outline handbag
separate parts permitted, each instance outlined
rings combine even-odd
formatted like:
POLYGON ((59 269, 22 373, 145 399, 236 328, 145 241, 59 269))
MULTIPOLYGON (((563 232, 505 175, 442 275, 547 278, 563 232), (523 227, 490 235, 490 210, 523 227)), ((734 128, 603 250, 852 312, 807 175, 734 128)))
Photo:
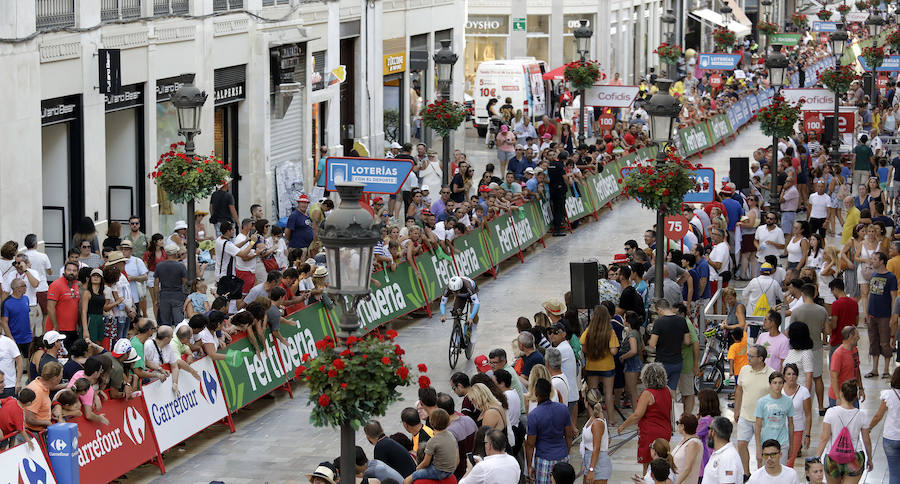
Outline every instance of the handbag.
MULTIPOLYGON (((216 288, 216 295, 223 296, 230 300, 240 299, 242 295, 242 289, 244 284, 243 280, 234 275, 233 270, 234 257, 232 257, 227 267, 226 274, 217 281, 216 288)), ((224 262, 225 244, 230 243, 226 241, 223 245, 222 254, 220 254, 220 266, 224 262)))
POLYGON ((274 256, 271 255, 261 260, 265 268, 266 272, 270 272, 279 269, 278 263, 274 256))

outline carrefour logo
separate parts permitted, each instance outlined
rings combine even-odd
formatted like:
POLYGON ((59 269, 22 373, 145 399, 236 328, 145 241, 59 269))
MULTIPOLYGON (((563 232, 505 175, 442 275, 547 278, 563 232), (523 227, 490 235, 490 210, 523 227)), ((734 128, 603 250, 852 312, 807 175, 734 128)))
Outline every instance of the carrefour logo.
POLYGON ((65 450, 67 446, 66 442, 61 439, 57 439, 49 443, 49 447, 53 450, 59 452, 65 450))
POLYGON ((140 445, 144 441, 145 433, 145 421, 141 414, 132 407, 126 408, 123 420, 123 429, 127 437, 136 445, 140 445))
POLYGON ((202 381, 201 394, 211 405, 215 404, 218 397, 218 384, 215 378, 208 371, 202 371, 202 381))
POLYGON ((34 460, 29 458, 23 458, 19 470, 19 482, 25 484, 48 484, 48 471, 34 460))

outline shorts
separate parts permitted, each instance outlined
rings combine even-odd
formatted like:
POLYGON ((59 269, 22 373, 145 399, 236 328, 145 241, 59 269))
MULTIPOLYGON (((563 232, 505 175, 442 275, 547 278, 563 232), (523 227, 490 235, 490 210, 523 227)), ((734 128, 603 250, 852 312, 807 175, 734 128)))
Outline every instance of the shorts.
POLYGON ((743 234, 741 238, 741 245, 740 252, 741 254, 748 253, 753 253, 757 251, 754 241, 755 239, 755 233, 750 233, 746 234, 743 234))
POLYGON ((624 372, 628 372, 639 373, 641 370, 642 365, 639 355, 634 356, 630 357, 624 361, 624 372))
MULTIPOLYGON (((607 451, 600 451, 594 466, 594 480, 609 480, 611 477, 612 469, 611 460, 607 451)), ((588 450, 583 452, 583 472, 585 475, 592 457, 592 451, 588 450)))
POLYGON ((515 154, 514 151, 506 152, 508 151, 499 150, 498 148, 497 153, 497 159, 500 161, 507 161, 513 158, 514 158, 515 154))
POLYGON ((687 373, 681 373, 678 382, 677 386, 678 392, 680 392, 682 396, 691 396, 695 395, 695 385, 694 387, 695 380, 693 372, 689 372, 687 373))
POLYGON ((256 277, 254 273, 250 271, 235 270, 236 277, 240 278, 244 283, 242 287, 242 294, 244 295, 248 294, 255 284, 256 277))
POLYGON ((868 316, 868 321, 869 355, 876 356, 883 356, 888 359, 891 356, 892 350, 890 343, 890 317, 878 317, 868 316))
POLYGON ((823 376, 824 362, 824 351, 823 347, 821 343, 816 343, 814 339, 814 345, 812 349, 813 361, 813 378, 820 378, 823 376))
POLYGON ((755 433, 755 422, 746 419, 742 417, 738 419, 737 430, 737 440, 747 442, 752 441, 755 433))
POLYGON ((859 451, 855 453, 856 458, 848 464, 840 464, 834 461, 827 455, 826 455, 823 463, 824 465, 826 475, 835 478, 841 478, 845 476, 853 477, 862 475, 865 464, 865 455, 863 451, 859 451))
POLYGON ((615 370, 584 370, 584 375, 587 377, 597 376, 602 377, 607 377, 607 378, 615 376, 615 370))
POLYGON ((661 362, 666 371, 667 379, 667 386, 669 389, 674 391, 677 387, 683 364, 681 363, 669 363, 661 362))
POLYGON ((892 184, 892 194, 896 195, 900 193, 900 181, 899 181, 894 180, 892 184))
POLYGON ((41 310, 39 305, 33 305, 35 306, 30 306, 29 315, 30 324, 33 335, 33 337, 37 338, 43 335, 45 331, 45 321, 41 310))

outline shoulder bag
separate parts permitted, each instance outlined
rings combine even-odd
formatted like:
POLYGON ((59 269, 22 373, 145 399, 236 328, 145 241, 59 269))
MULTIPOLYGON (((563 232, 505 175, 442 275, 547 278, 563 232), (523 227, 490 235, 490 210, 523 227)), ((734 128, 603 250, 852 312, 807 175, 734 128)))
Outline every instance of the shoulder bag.
MULTIPOLYGON (((232 256, 227 267, 226 274, 221 277, 217 282, 216 287, 216 294, 220 296, 225 296, 230 300, 240 299, 242 294, 243 280, 234 275, 233 267, 234 261, 234 256, 232 256)), ((225 250, 229 241, 225 241, 222 248, 222 254, 220 254, 220 268, 224 260, 225 250)))

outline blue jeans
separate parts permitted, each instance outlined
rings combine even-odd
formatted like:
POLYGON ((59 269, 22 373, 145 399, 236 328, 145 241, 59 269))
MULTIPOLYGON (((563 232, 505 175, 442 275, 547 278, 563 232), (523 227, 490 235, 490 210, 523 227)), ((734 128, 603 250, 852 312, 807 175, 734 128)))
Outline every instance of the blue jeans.
MULTIPOLYGON (((829 408, 837 405, 837 401, 829 397, 828 400, 829 404, 829 408)), ((859 400, 857 398, 857 400, 853 402, 853 406, 858 409, 860 408, 859 404, 859 400)))
MULTIPOLYGON (((128 338, 128 334, 130 323, 130 319, 126 316, 124 317, 115 317, 116 324, 117 330, 117 338, 120 339, 124 338, 128 338)), ((115 345, 115 342, 110 343, 115 345)))
POLYGON ((676 390, 678 382, 679 381, 683 363, 667 363, 661 362, 666 372, 667 380, 667 387, 671 390, 676 390))
POLYGON ((450 476, 453 472, 448 472, 437 470, 432 463, 428 467, 414 471, 411 477, 413 482, 420 479, 426 479, 438 481, 446 478, 450 476))
POLYGON ((891 440, 883 437, 883 447, 889 470, 889 484, 900 484, 900 440, 891 440))

